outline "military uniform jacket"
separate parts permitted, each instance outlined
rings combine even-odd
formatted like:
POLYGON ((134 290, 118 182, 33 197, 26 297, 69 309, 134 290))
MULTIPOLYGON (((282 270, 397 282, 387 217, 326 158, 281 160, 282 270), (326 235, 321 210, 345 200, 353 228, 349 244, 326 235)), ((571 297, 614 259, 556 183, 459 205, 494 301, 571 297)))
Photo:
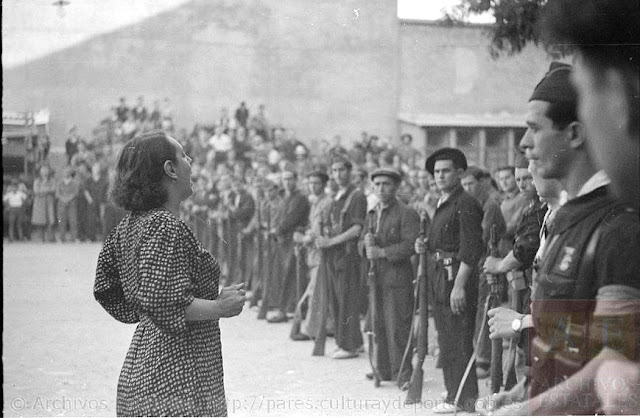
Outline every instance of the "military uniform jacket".
MULTIPOLYGON (((361 237, 370 232, 369 227, 371 216, 375 225, 377 225, 376 244, 385 250, 386 258, 376 259, 376 279, 379 284, 388 287, 397 287, 412 286, 414 275, 411 258, 414 253, 414 244, 420 232, 420 219, 416 211, 398 200, 393 200, 387 208, 382 208, 380 204, 376 206, 376 211, 367 215, 367 221, 364 233, 361 237)), ((360 246, 361 254, 365 255, 364 243, 361 239, 360 246)))
POLYGON ((297 230, 303 230, 307 223, 310 209, 310 205, 306 196, 305 196, 297 190, 290 195, 285 197, 283 201, 283 209, 282 216, 279 223, 276 227, 278 236, 282 238, 285 241, 291 241, 293 237, 293 233, 297 230))
MULTIPOLYGON (((611 345, 614 341, 614 330, 610 328, 609 343, 594 339, 598 326, 594 320, 593 314, 598 294, 603 287, 624 286, 640 290, 640 224, 637 213, 627 209, 608 195, 607 188, 603 186, 568 202, 560 209, 550 226, 544 253, 533 286, 531 310, 537 335, 557 352, 568 352, 577 363, 584 363, 597 354, 604 344, 611 345), (597 229, 594 257, 586 257, 587 247, 594 244, 593 236, 597 229)), ((623 329, 624 344, 637 340, 637 324, 623 329)), ((637 343, 632 343, 630 358, 638 355, 637 343)), ((612 300, 612 307, 618 302, 612 300)))

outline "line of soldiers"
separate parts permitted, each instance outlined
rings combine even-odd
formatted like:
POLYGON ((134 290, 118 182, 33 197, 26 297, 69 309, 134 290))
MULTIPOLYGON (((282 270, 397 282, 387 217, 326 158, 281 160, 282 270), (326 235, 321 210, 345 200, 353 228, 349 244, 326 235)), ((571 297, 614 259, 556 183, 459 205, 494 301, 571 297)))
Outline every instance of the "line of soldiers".
MULTIPOLYGON (((638 326, 640 322, 640 243, 638 144, 638 43, 630 42, 628 33, 637 34, 638 9, 624 2, 587 0, 595 23, 601 16, 617 16, 616 23, 602 28, 611 36, 595 41, 579 50, 575 67, 555 62, 530 96, 526 121, 529 128, 519 144, 525 158, 519 158, 517 167, 498 170, 498 178, 504 193, 500 200, 484 185, 484 172, 469 166, 462 151, 446 147, 430 155, 424 168, 432 175, 439 193, 437 201, 425 206, 421 218, 430 220, 425 235, 420 237, 420 215, 396 197, 402 176, 389 167, 370 173, 376 199, 372 203, 352 181, 350 161, 334 159, 329 174, 324 169, 308 174, 309 198, 302 197, 297 189, 295 172, 282 173, 286 197, 280 197, 275 184, 264 183, 267 192, 246 224, 255 230, 253 245, 240 259, 250 261, 241 276, 254 292, 254 303, 261 299, 261 311, 275 310, 270 322, 287 322, 289 311, 302 320, 291 336, 294 340, 314 339, 317 344, 327 332, 336 336, 335 360, 353 358, 362 350, 361 320, 365 317, 373 373, 367 376, 375 380, 396 380, 403 389, 419 362, 402 361, 408 341, 410 352, 420 352, 411 324, 416 315, 415 300, 426 291, 437 332, 439 349, 438 366, 443 371, 446 394, 433 413, 472 412, 478 403, 478 378, 490 371, 494 396, 482 405, 491 407, 493 414, 546 415, 612 413, 640 413, 637 387, 640 380, 638 326), (426 287, 416 287, 416 254, 425 254, 426 287), (497 346, 507 348, 505 367, 495 367, 497 346), (336 183, 336 190, 325 187, 330 178, 336 183)), ((579 18, 584 2, 557 0, 549 31, 560 40, 579 44, 579 18)))

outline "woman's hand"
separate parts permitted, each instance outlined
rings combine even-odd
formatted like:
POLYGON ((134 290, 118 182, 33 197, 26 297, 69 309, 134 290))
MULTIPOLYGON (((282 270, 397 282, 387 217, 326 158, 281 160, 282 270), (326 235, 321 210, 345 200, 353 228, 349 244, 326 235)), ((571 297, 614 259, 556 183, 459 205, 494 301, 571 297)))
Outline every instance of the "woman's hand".
POLYGON ((233 317, 240 314, 246 301, 246 292, 243 288, 245 283, 238 284, 225 287, 220 291, 217 301, 219 306, 220 313, 220 317, 233 317))

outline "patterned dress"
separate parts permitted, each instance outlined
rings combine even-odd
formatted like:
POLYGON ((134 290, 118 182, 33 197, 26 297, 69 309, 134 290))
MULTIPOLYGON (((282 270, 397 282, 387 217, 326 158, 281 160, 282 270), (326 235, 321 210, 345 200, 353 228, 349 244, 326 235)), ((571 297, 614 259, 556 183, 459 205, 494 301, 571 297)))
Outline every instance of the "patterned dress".
POLYGON ((125 416, 226 416, 226 410, 219 324, 215 321, 186 321, 185 315, 186 307, 196 298, 213 300, 218 297, 219 266, 211 254, 202 248, 187 225, 165 209, 155 209, 147 212, 135 212, 127 215, 108 237, 99 256, 94 291, 95 297, 110 315, 123 323, 138 323, 119 378, 117 394, 117 415, 125 416))

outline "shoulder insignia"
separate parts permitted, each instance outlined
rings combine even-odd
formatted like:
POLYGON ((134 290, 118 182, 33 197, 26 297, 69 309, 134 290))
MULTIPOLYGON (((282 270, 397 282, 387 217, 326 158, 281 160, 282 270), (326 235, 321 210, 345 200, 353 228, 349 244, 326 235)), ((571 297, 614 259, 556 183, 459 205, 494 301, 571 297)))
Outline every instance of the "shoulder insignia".
POLYGON ((573 260, 573 257, 575 252, 575 248, 569 247, 564 247, 563 251, 563 255, 558 267, 559 271, 565 272, 569 269, 573 260))

